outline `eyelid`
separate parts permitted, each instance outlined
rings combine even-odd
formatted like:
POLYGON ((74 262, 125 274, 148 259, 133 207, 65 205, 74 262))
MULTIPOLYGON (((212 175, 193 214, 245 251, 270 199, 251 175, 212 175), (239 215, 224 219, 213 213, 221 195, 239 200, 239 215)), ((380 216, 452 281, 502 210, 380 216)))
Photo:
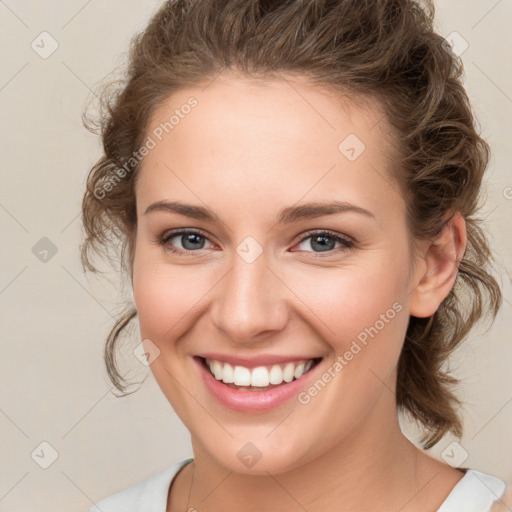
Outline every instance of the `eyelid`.
POLYGON ((176 228, 176 229, 165 232, 158 238, 165 241, 170 239, 180 234, 197 234, 203 236, 209 240, 209 235, 197 228, 176 228))
POLYGON ((348 243, 354 243, 354 245, 356 241, 347 235, 328 229, 313 229, 304 232, 298 235, 297 236, 297 240, 300 242, 312 235, 328 235, 333 238, 340 239, 348 243))

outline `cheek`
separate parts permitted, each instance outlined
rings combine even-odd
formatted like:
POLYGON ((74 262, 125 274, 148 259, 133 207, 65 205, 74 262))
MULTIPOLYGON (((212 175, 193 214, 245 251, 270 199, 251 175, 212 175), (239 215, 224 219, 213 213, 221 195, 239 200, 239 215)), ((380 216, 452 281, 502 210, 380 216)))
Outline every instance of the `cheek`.
POLYGON ((138 288, 134 288, 134 297, 138 313, 141 334, 142 338, 150 338, 156 343, 163 343, 170 338, 177 339, 183 329, 180 322, 190 311, 194 303, 194 294, 189 290, 180 286, 175 280, 170 280, 164 275, 149 276, 138 288))
POLYGON ((407 294, 406 269, 403 262, 398 262, 393 265, 383 263, 386 255, 378 255, 373 262, 363 265, 359 264, 340 268, 328 268, 305 272, 298 276, 288 275, 286 281, 294 284, 293 289, 306 308, 310 312, 308 316, 323 335, 337 351, 344 351, 351 340, 359 337, 364 338, 365 329, 377 324, 378 330, 389 332, 403 331, 403 326, 393 326, 400 310, 406 310, 404 302, 407 294))
POLYGON ((138 313, 141 334, 142 338, 149 338, 157 343, 172 333, 180 320, 192 306, 194 302, 194 297, 197 284, 192 275, 185 277, 182 269, 163 265, 157 261, 153 255, 149 255, 142 249, 136 253, 133 272, 133 294, 138 313))
POLYGON ((200 319, 208 305, 209 292, 213 289, 218 279, 219 274, 213 267, 189 265, 172 265, 165 261, 165 254, 156 256, 154 250, 150 251, 143 248, 135 255, 133 274, 133 295, 137 310, 141 337, 151 339, 161 350, 170 354, 176 350, 176 345, 172 340, 180 340, 182 336, 191 331, 200 319))
POLYGON ((309 321, 330 347, 332 352, 328 374, 323 377, 334 383, 332 397, 336 396, 335 403, 340 406, 339 411, 352 411, 362 415, 383 389, 383 381, 390 390, 394 385, 394 373, 408 325, 408 312, 406 304, 408 283, 407 276, 408 266, 406 254, 401 258, 392 251, 382 251, 367 258, 362 265, 361 260, 356 264, 337 269, 329 268, 323 273, 304 273, 300 279, 295 278, 292 282, 297 283, 295 289, 310 311, 309 321))

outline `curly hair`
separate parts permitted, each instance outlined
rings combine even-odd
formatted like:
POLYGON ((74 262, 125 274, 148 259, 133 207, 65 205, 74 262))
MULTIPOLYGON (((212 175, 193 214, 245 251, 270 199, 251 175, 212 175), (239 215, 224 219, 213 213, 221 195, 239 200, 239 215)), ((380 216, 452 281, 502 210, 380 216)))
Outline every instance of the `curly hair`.
MULTIPOLYGON (((456 211, 466 220, 467 248, 459 264, 455 285, 431 318, 410 318, 397 372, 396 399, 398 410, 409 414, 422 428, 422 446, 429 449, 449 431, 460 437, 463 429, 458 411, 461 404, 452 390, 457 381, 446 369, 446 360, 480 318, 495 317, 502 301, 500 287, 491 274, 492 254, 478 216, 481 183, 491 153, 488 144, 479 136, 469 100, 462 83, 463 64, 434 28, 434 8, 432 1, 394 0, 229 0, 168 0, 158 9, 144 30, 131 39, 128 63, 122 79, 112 81, 100 90, 100 110, 96 122, 84 113, 83 121, 87 129, 102 136, 104 154, 90 170, 82 203, 82 218, 85 234, 80 256, 85 270, 97 272, 91 256, 111 256, 110 249, 114 248, 124 271, 132 272, 135 234, 137 225, 135 184, 141 165, 136 152, 144 143, 152 114, 177 90, 206 83, 225 70, 235 70, 250 78, 271 78, 283 73, 304 78, 343 94, 352 93, 380 104, 398 142, 396 161, 392 171, 407 203, 407 226, 413 240, 433 239, 456 211)), ((117 389, 125 392, 125 382, 118 369, 115 353, 118 339, 137 313, 132 305, 118 318, 107 339, 104 352, 108 375, 117 389)))

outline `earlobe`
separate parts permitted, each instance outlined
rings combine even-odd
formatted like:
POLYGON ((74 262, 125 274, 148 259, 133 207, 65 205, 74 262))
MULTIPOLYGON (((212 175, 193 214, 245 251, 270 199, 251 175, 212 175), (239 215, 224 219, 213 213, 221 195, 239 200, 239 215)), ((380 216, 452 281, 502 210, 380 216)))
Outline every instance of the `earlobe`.
POLYGON ((428 242, 421 261, 422 265, 418 265, 421 275, 415 277, 417 283, 411 294, 410 307, 410 315, 417 317, 428 317, 433 315, 450 292, 455 282, 460 262, 465 252, 467 240, 465 219, 457 211, 434 240, 428 242))

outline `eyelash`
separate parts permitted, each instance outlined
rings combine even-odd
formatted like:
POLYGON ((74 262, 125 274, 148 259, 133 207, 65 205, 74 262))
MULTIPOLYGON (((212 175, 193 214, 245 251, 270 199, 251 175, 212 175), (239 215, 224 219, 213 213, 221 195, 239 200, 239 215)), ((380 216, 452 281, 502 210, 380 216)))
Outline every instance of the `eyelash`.
MULTIPOLYGON (((180 229, 170 232, 166 232, 157 238, 156 242, 166 250, 179 255, 191 256, 195 253, 199 252, 199 250, 183 250, 172 247, 169 243, 170 240, 180 235, 195 234, 209 240, 205 234, 198 229, 180 229)), ((296 245, 300 244, 306 240, 315 236, 325 236, 341 243, 342 247, 335 248, 329 251, 324 252, 328 256, 339 251, 346 252, 352 250, 355 246, 355 242, 347 238, 341 236, 335 232, 328 230, 308 231, 299 241, 296 245)), ((312 252, 315 256, 323 258, 322 252, 308 251, 302 251, 305 252, 312 252)))

